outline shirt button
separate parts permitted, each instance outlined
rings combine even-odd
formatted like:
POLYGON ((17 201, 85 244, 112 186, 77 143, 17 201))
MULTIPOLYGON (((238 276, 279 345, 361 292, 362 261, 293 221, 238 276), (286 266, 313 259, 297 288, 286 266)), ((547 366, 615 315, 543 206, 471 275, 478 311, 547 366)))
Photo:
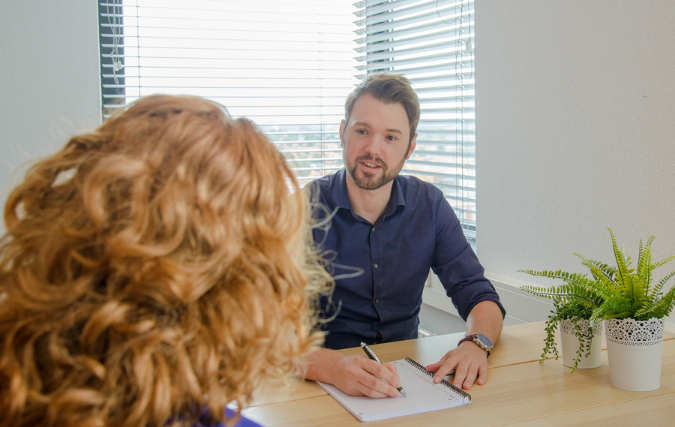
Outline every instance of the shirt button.
POLYGON ((376 298, 375 303, 379 303, 379 299, 377 299, 376 298))
POLYGON ((371 232, 374 232, 375 230, 375 228, 373 228, 372 227, 371 232))
POLYGON ((374 264, 374 268, 378 269, 376 268, 378 268, 378 264, 374 264))

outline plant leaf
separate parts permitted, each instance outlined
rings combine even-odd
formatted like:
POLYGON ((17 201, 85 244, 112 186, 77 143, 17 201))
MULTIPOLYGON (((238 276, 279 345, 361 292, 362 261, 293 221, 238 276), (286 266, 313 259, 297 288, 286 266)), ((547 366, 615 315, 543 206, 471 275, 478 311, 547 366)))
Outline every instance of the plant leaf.
POLYGON ((631 300, 622 296, 617 296, 606 299, 602 306, 595 310, 592 316, 592 320, 605 320, 613 318, 624 318, 629 317, 634 313, 631 300))
POLYGON ((644 279, 644 283, 647 289, 649 288, 651 281, 651 245, 654 239, 654 236, 650 236, 644 248, 642 240, 640 240, 638 260, 637 275, 644 279))
POLYGON ((672 287, 663 297, 656 301, 653 305, 653 309, 644 313, 647 317, 644 319, 637 319, 640 320, 645 320, 652 317, 662 318, 668 316, 671 312, 675 303, 675 287, 672 287))
POLYGON ((673 255, 671 256, 666 258, 656 263, 651 265, 651 268, 652 270, 662 266, 675 259, 675 255, 673 255))
POLYGON ((615 236, 610 228, 608 228, 610 233, 613 245, 613 250, 617 264, 618 269, 617 278, 617 283, 623 284, 626 276, 630 274, 626 260, 623 253, 619 249, 616 240, 615 236))
POLYGON ((650 300, 653 301, 657 299, 667 281, 672 277, 675 275, 675 270, 667 275, 661 280, 657 286, 653 288, 649 296, 650 300))
POLYGON ((601 305, 604 300, 605 295, 610 296, 605 291, 606 287, 601 284, 591 280, 586 276, 581 274, 558 271, 545 271, 520 270, 518 271, 533 275, 565 280, 564 284, 557 287, 547 287, 525 286, 521 288, 524 291, 539 297, 560 301, 562 303, 574 301, 585 306, 595 309, 601 305))

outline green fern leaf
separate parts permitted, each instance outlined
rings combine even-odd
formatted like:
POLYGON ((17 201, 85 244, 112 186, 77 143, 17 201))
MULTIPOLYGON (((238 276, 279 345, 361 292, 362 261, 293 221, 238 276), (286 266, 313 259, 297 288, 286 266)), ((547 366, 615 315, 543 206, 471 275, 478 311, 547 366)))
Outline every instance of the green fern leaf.
POLYGON ((564 292, 561 292, 559 288, 553 287, 548 288, 529 286, 523 286, 521 289, 524 291, 539 297, 544 298, 550 299, 558 297, 562 297, 566 296, 564 292))
POLYGON ((578 253, 574 253, 591 272, 591 278, 585 275, 560 271, 550 271, 518 270, 527 274, 563 280, 563 285, 548 288, 529 286, 523 287, 523 290, 540 297, 552 299, 556 308, 569 307, 572 303, 592 310, 591 323, 600 320, 615 318, 633 318, 637 320, 645 320, 652 317, 662 318, 669 315, 675 307, 675 287, 671 288, 664 296, 662 291, 669 279, 675 275, 674 271, 665 276, 655 287, 651 286, 653 270, 675 259, 674 255, 652 264, 652 252, 651 247, 655 236, 650 237, 644 244, 641 239, 636 268, 632 269, 632 260, 623 247, 619 248, 613 231, 608 228, 612 241, 613 252, 616 260, 616 266, 610 266, 602 262, 586 258, 578 253))
POLYGON ((667 275, 659 282, 657 286, 652 289, 649 295, 649 299, 652 301, 656 300, 661 292, 664 286, 669 279, 675 275, 675 270, 667 275))
POLYGON ((590 265, 590 268, 593 273, 594 277, 597 277, 599 282, 603 283, 606 288, 613 289, 617 288, 617 283, 609 277, 600 269, 594 265, 590 265))
POLYGON ((647 293, 646 287, 643 278, 637 275, 628 275, 626 278, 626 283, 618 287, 618 289, 627 299, 631 300, 634 310, 639 310, 641 309, 650 303, 647 293))
POLYGON ((616 288, 614 286, 608 285, 600 280, 596 280, 598 281, 589 282, 587 286, 587 291, 592 295, 594 300, 598 306, 602 304, 605 300, 617 294, 616 288))
POLYGON ((651 268, 652 270, 662 266, 666 264, 675 259, 675 255, 670 256, 656 263, 651 265, 651 268))
POLYGON ((610 228, 608 229, 610 233, 613 245, 613 250, 617 264, 618 270, 617 277, 616 281, 620 284, 622 284, 625 282, 626 278, 630 274, 626 259, 623 254, 620 250, 617 244, 615 236, 610 228))
POLYGON ((643 243, 640 239, 638 260, 637 275, 643 278, 645 282, 645 286, 649 288, 651 281, 651 263, 652 259, 651 254, 651 245, 655 237, 651 235, 646 244, 643 248, 643 243))
POLYGON ((629 317, 633 312, 632 301, 622 296, 616 296, 606 300, 600 308, 594 312, 593 319, 604 320, 615 318, 624 318, 629 317))
MULTIPOLYGON (((607 277, 610 281, 615 282, 615 278, 618 270, 616 267, 610 266, 606 264, 596 260, 586 259, 584 264, 589 268, 593 266, 597 267, 602 274, 602 276, 607 277)), ((600 277, 596 277, 597 280, 600 277)))
POLYGON ((654 317, 661 318, 669 316, 675 305, 675 287, 672 287, 666 294, 655 303, 653 308, 650 313, 651 314, 648 318, 654 317))

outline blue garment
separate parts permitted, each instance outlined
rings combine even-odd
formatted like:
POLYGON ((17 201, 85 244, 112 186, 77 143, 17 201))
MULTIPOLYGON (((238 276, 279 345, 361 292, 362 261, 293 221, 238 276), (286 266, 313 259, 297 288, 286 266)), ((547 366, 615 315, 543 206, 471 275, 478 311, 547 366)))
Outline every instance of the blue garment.
MULTIPOLYGON (((326 318, 336 317, 322 326, 328 332, 324 346, 335 349, 358 346, 361 341, 371 344, 416 338, 423 290, 428 277, 430 267, 438 276, 464 321, 473 307, 481 301, 494 301, 505 312, 492 285, 484 276, 484 271, 463 233, 459 220, 439 189, 412 176, 398 176, 393 182, 391 197, 383 215, 373 224, 353 212, 346 188, 346 172, 344 168, 335 174, 326 176, 314 181, 311 188, 313 194, 331 212, 337 209, 327 232, 319 229, 313 230, 315 242, 320 249, 334 252, 332 273, 336 280, 336 288, 330 300, 325 296, 320 302, 326 318), (344 266, 360 268, 364 274, 348 278, 339 277, 354 272, 344 266)), ((326 216, 319 210, 315 210, 315 216, 321 218, 326 216)))
MULTIPOLYGON (((259 424, 247 418, 242 415, 239 419, 237 423, 233 425, 229 424, 228 423, 228 427, 264 427, 259 424)), ((225 413, 226 417, 231 419, 236 415, 235 411, 227 407, 225 413)), ((207 427, 200 422, 192 427, 207 427)), ((225 424, 221 423, 211 427, 225 427, 225 424)))

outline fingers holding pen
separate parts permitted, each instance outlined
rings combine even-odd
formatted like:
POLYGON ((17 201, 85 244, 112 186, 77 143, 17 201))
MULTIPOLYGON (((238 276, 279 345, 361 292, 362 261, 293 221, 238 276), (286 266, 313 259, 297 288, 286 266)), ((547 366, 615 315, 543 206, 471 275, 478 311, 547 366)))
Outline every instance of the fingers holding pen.
MULTIPOLYGON (((370 374, 371 374, 367 381, 370 388, 380 392, 384 391, 388 397, 398 397, 399 395, 398 387, 401 387, 401 382, 396 371, 395 365, 388 363, 383 364, 377 363, 367 363, 365 366, 365 370, 370 374)), ((368 362, 373 362, 370 360, 365 360, 368 362)))
MULTIPOLYGON (((400 380, 398 377, 396 370, 395 365, 391 364, 388 364, 387 368, 393 371, 396 377, 396 380, 391 381, 384 379, 387 383, 394 386, 400 394, 407 398, 407 396, 405 392, 400 384, 400 380)), ((369 346, 365 343, 361 341, 361 347, 369 358, 374 361, 381 365, 385 365, 381 361, 369 346)))
POLYGON ((395 365, 388 363, 384 365, 360 355, 346 355, 338 351, 326 349, 318 349, 307 357, 305 361, 308 365, 307 378, 333 385, 345 393, 352 396, 366 396, 378 398, 391 397, 398 397, 400 394, 394 386, 384 381, 388 381, 400 387, 400 380, 397 374, 395 365))
POLYGON ((362 395, 376 398, 393 397, 397 397, 399 393, 396 387, 400 387, 400 380, 397 375, 395 366, 388 364, 382 365, 374 361, 361 356, 348 356, 343 359, 344 368, 343 369, 344 375, 340 378, 338 387, 346 393, 352 395, 362 395))

